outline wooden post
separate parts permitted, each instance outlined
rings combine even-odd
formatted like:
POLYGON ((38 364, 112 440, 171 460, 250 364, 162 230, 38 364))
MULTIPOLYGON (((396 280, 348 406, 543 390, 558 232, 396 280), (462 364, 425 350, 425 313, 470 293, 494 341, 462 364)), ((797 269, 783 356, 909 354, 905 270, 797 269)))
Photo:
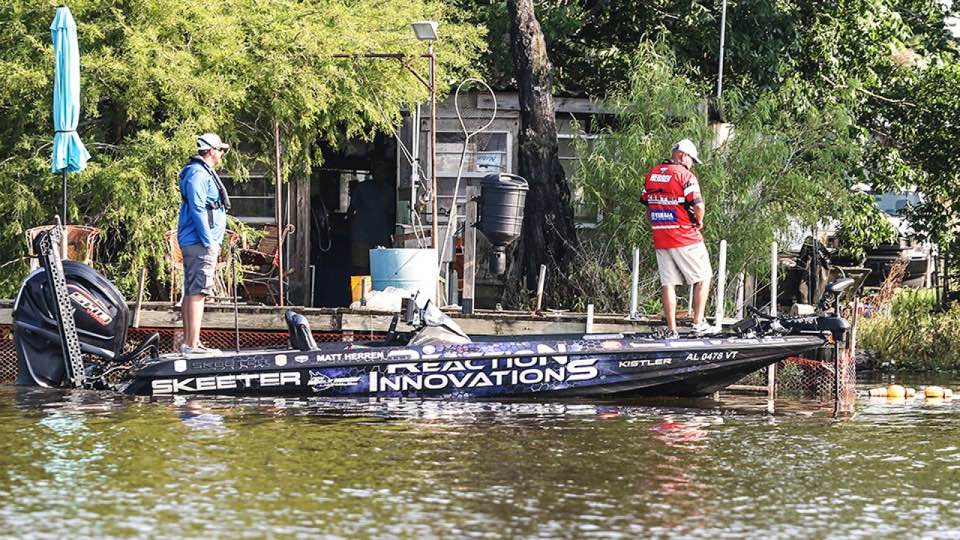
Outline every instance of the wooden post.
POLYGON ((146 274, 147 270, 145 267, 141 269, 138 285, 138 295, 132 325, 133 328, 139 328, 142 306, 145 284, 146 274))
POLYGON ((745 275, 742 271, 738 274, 737 283, 735 309, 735 316, 738 320, 743 319, 745 307, 745 275))
POLYGON ((464 233, 464 269, 462 300, 462 313, 466 315, 472 315, 474 311, 475 293, 476 258, 476 248, 477 234, 475 224, 477 220, 479 189, 475 187, 468 187, 466 191, 466 211, 464 233))

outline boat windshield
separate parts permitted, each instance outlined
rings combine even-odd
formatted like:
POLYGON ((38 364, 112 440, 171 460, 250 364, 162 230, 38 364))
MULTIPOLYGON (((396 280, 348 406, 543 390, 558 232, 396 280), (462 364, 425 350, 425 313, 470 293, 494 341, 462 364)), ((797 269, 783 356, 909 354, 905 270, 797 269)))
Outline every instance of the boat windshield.
POLYGON ((896 216, 900 216, 906 207, 916 205, 920 203, 920 198, 918 192, 888 192, 884 193, 874 194, 874 198, 879 209, 889 215, 896 216))

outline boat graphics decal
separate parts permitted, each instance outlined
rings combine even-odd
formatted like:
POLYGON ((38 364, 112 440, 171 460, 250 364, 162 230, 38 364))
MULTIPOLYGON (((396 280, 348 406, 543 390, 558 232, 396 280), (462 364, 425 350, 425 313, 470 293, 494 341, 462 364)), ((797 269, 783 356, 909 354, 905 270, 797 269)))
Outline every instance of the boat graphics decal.
POLYGON ((201 377, 191 377, 168 379, 157 379, 152 381, 151 386, 154 395, 185 393, 191 393, 208 391, 279 387, 289 385, 298 387, 301 383, 301 374, 298 370, 287 372, 276 372, 244 373, 233 375, 217 375, 201 377))
POLYGON ((307 385, 315 392, 321 392, 329 388, 336 387, 349 387, 357 385, 361 381, 361 376, 349 377, 330 377, 324 374, 319 370, 310 370, 307 385))
POLYGON ((394 392, 458 390, 489 387, 520 386, 537 387, 539 391, 566 387, 571 383, 591 380, 599 375, 596 358, 582 357, 560 361, 555 357, 536 357, 495 359, 490 361, 457 361, 398 364, 389 364, 383 372, 373 371, 369 372, 369 391, 374 394, 394 392))
POLYGON ((641 368, 662 366, 671 365, 673 360, 670 358, 655 358, 653 359, 643 359, 622 361, 618 362, 618 367, 623 368, 641 368))

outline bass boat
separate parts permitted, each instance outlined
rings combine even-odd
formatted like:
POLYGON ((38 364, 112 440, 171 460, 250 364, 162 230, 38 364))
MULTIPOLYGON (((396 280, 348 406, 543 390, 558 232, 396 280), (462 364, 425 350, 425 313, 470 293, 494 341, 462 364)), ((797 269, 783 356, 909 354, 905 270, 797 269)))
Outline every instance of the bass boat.
MULTIPOLYGON (((395 316, 385 340, 316 344, 305 317, 288 310, 289 348, 242 350, 201 355, 159 354, 156 333, 131 350, 124 351, 131 313, 116 286, 91 268, 80 263, 59 260, 57 229, 38 240, 42 265, 24 280, 14 306, 13 316, 20 385, 104 389, 137 395, 332 396, 429 398, 705 396, 725 387, 754 371, 791 356, 813 353, 845 338, 848 324, 840 317, 825 315, 796 318, 764 317, 755 311, 726 334, 668 339, 651 334, 582 334, 468 337, 453 320, 429 303, 419 308, 413 299, 405 300, 402 317, 412 331, 396 331, 401 314, 395 316)), ((835 283, 829 289, 836 294, 850 283, 835 283)))

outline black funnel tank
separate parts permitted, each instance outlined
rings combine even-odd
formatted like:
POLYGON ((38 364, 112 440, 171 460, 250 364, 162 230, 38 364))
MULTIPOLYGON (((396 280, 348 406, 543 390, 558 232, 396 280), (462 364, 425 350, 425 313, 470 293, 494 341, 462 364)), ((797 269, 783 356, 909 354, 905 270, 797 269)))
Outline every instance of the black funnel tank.
POLYGON ((506 247, 520 236, 524 217, 524 208, 528 187, 527 181, 520 176, 508 174, 491 174, 484 177, 481 182, 481 193, 477 227, 493 245, 494 251, 490 259, 490 271, 495 274, 503 274, 506 269, 506 247))

